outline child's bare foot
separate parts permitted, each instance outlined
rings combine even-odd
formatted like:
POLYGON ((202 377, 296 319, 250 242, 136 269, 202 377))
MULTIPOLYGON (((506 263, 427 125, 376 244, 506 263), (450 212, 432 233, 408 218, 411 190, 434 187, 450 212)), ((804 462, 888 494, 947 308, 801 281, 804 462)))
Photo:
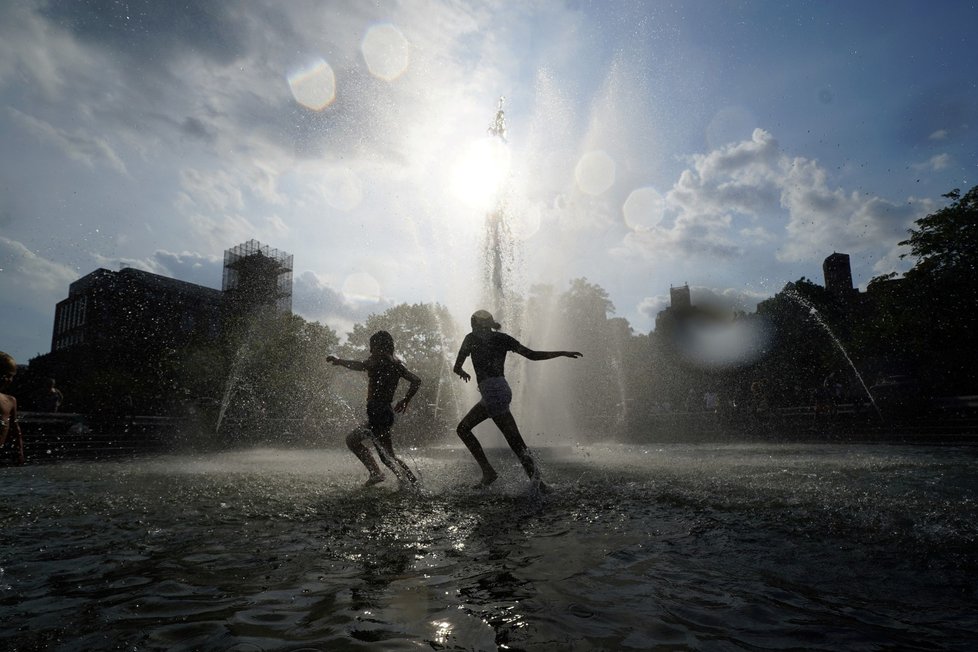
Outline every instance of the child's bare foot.
POLYGON ((362 486, 367 487, 380 483, 384 480, 384 474, 371 474, 369 478, 365 482, 362 486))

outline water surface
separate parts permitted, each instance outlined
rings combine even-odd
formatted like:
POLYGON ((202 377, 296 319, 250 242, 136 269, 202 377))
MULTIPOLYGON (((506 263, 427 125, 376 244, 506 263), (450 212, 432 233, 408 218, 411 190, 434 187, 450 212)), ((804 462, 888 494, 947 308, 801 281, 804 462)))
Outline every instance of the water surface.
POLYGON ((267 650, 719 649, 971 649, 978 630, 978 487, 975 473, 976 449, 968 446, 746 444, 641 446, 596 445, 541 449, 538 454, 555 490, 542 496, 530 488, 508 450, 489 451, 502 477, 489 491, 470 488, 478 470, 465 451, 453 448, 411 450, 405 457, 422 475, 422 491, 401 490, 392 481, 367 490, 358 487, 366 474, 348 451, 267 449, 193 456, 0 468, 0 646, 10 649, 267 650))

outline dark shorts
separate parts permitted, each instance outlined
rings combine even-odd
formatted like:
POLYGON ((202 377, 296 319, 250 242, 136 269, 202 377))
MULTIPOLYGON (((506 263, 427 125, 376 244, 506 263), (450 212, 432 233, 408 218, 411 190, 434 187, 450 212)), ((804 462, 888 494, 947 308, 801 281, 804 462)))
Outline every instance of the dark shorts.
POLYGON ((381 403, 376 404, 367 404, 368 425, 374 433, 380 433, 389 430, 393 425, 395 421, 395 413, 389 404, 381 403))
POLYGON ((483 380, 478 386, 480 392, 482 397, 481 402, 485 407, 490 417, 501 416, 509 411, 512 398, 512 392, 508 383, 505 378, 501 377, 491 377, 483 380))

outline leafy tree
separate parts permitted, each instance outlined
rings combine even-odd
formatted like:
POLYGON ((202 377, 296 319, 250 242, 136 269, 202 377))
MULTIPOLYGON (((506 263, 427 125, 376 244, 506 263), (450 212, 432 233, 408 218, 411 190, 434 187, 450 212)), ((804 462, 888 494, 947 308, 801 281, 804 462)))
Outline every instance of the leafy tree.
POLYGON ((568 397, 576 426, 588 433, 605 434, 618 423, 625 398, 622 391, 622 332, 615 332, 609 320, 615 309, 606 291, 598 285, 590 282, 585 278, 572 279, 567 290, 561 294, 558 302, 563 332, 556 334, 555 344, 530 348, 555 348, 581 351, 585 357, 574 363, 573 372, 569 377, 570 396, 568 397))
POLYGON ((916 221, 916 227, 908 230, 909 238, 898 244, 911 248, 908 255, 917 259, 901 282, 886 284, 886 278, 873 279, 870 290, 886 289, 872 324, 881 330, 888 324, 896 324, 898 331, 890 334, 894 343, 910 360, 927 389, 936 393, 972 393, 978 390, 978 354, 973 344, 973 335, 978 327, 978 286, 973 279, 978 265, 978 185, 963 195, 956 188, 943 196, 951 201, 948 205, 916 221))
MULTIPOLYGON (((797 281, 787 284, 781 292, 758 305, 757 316, 765 321, 772 334, 767 355, 754 367, 748 381, 763 379, 770 389, 775 403, 791 403, 808 400, 807 394, 822 383, 829 374, 835 372, 847 378, 853 375, 840 346, 846 350, 845 315, 834 296, 824 288, 803 277, 797 281)), ((741 393, 746 392, 746 387, 741 387, 741 393)))
POLYGON ((957 188, 943 195, 952 201, 948 206, 915 221, 917 228, 908 230, 910 237, 898 244, 910 247, 909 255, 918 259, 906 277, 923 276, 934 278, 972 279, 978 263, 978 185, 962 196, 957 188))
POLYGON ((199 342, 194 346, 173 353, 167 363, 167 373, 176 392, 195 405, 198 412, 214 426, 222 419, 222 433, 243 437, 258 436, 279 441, 283 438, 316 436, 338 419, 339 406, 330 388, 330 373, 324 357, 338 344, 338 337, 329 327, 305 320, 297 315, 271 312, 254 316, 239 332, 239 337, 222 341, 199 342))

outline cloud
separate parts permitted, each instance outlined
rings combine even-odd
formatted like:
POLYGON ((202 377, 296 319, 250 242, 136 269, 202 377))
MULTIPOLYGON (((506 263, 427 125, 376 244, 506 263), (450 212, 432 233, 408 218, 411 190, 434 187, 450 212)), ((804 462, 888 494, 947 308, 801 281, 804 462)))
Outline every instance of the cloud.
POLYGON ((6 302, 11 299, 27 303, 40 309, 49 310, 58 301, 65 297, 68 285, 78 278, 78 273, 70 267, 51 261, 32 252, 22 243, 0 236, 0 293, 6 302))
POLYGON ((76 270, 38 255, 31 251, 23 243, 0 236, 0 295, 3 299, 3 313, 4 317, 2 349, 14 356, 20 362, 26 362, 31 356, 47 351, 53 322, 54 307, 58 301, 66 298, 69 285, 79 277, 76 270))
POLYGON ((666 293, 642 299, 639 303, 638 308, 639 313, 645 316, 654 322, 656 316, 661 312, 670 306, 670 297, 666 293))
POLYGON ((70 131, 58 128, 46 122, 12 108, 8 106, 7 113, 15 123, 41 141, 58 148, 70 158, 83 164, 90 168, 94 168, 99 164, 103 164, 123 175, 128 175, 126 165, 107 140, 94 136, 82 129, 74 129, 70 131))
POLYGON ((211 288, 220 289, 223 281, 223 259, 216 256, 207 256, 193 252, 175 253, 163 250, 158 250, 148 257, 139 259, 123 257, 115 258, 96 256, 96 260, 99 266, 111 269, 130 267, 211 288))
MULTIPOLYGON (((758 303, 770 297, 768 293, 762 293, 740 288, 712 288, 704 286, 690 286, 690 295, 691 303, 695 306, 706 307, 724 311, 737 311, 749 313, 755 312, 758 303)), ((671 302, 669 294, 659 294, 641 300, 638 307, 639 313, 649 318, 653 321, 658 314, 670 306, 671 302)))
POLYGON ((77 2, 73 0, 50 0, 44 5, 43 13, 51 22, 63 25, 80 39, 101 48, 108 48, 137 60, 143 66, 161 65, 169 59, 184 56, 188 50, 224 64, 232 62, 244 52, 244 27, 241 12, 235 11, 234 6, 219 2, 199 2, 181 6, 147 0, 129 0, 123 3, 98 1, 92 2, 77 2))
POLYGON ((389 300, 381 298, 375 300, 360 298, 335 290, 326 279, 308 270, 294 278, 293 287, 293 311, 308 320, 321 322, 330 326, 342 337, 352 330, 354 324, 363 322, 372 314, 380 314, 395 304, 389 300))
MULTIPOLYGON (((635 255, 652 260, 663 256, 731 259, 745 255, 761 246, 778 245, 776 258, 783 262, 819 261, 827 251, 863 251, 880 247, 878 243, 901 238, 906 228, 932 206, 929 201, 896 202, 872 195, 830 187, 827 172, 816 160, 790 156, 781 149, 773 135, 762 129, 754 129, 751 139, 688 157, 691 164, 665 194, 664 219, 651 228, 633 228, 614 252, 620 255, 635 255)), ((947 163, 946 158, 936 157, 928 164, 934 168, 947 163)))
POLYGON ((50 98, 58 96, 66 85, 70 85, 76 78, 76 74, 90 66, 91 58, 84 48, 78 46, 67 32, 35 12, 37 6, 26 2, 0 2, 0 89, 8 85, 17 86, 23 90, 37 91, 43 96, 50 98))
POLYGON ((948 153, 943 153, 931 157, 928 161, 912 165, 911 167, 916 170, 938 171, 946 169, 952 164, 952 158, 948 153))

